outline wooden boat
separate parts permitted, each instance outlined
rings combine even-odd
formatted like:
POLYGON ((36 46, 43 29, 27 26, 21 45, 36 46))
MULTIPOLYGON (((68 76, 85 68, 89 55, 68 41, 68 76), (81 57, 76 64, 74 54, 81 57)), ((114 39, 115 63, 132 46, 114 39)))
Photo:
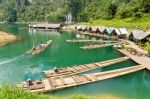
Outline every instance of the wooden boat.
POLYGON ((120 57, 122 58, 118 58, 114 59, 101 62, 94 63, 81 65, 77 66, 67 67, 68 68, 57 69, 58 71, 57 72, 54 70, 50 70, 44 71, 44 73, 47 78, 52 77, 64 76, 69 75, 77 74, 85 72, 99 68, 100 68, 112 65, 113 64, 121 62, 126 60, 130 58, 127 57, 120 57))
POLYGON ((70 87, 78 86, 81 85, 95 82, 107 79, 116 77, 128 74, 139 71, 144 69, 146 68, 141 65, 137 65, 137 66, 128 67, 114 70, 103 72, 87 74, 77 75, 64 76, 52 78, 47 78, 40 81, 38 80, 32 82, 34 83, 30 86, 25 82, 22 83, 17 85, 20 89, 21 88, 27 90, 31 92, 41 93, 46 92, 58 90, 70 87))
POLYGON ((34 50, 32 49, 26 52, 26 54, 35 55, 36 55, 40 53, 46 49, 52 42, 52 40, 50 40, 43 43, 43 48, 41 48, 34 50))

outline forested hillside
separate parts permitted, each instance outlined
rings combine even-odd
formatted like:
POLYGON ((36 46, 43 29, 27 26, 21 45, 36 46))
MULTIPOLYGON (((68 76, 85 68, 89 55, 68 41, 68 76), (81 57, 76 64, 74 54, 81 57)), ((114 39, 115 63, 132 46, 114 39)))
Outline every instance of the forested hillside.
POLYGON ((65 0, 0 0, 1 4, 0 5, 0 9, 3 9, 0 12, 0 20, 3 21, 12 21, 10 22, 19 21, 28 21, 26 22, 35 21, 64 21, 66 12, 64 12, 68 10, 67 9, 66 5, 67 5, 65 0))
POLYGON ((150 0, 0 0, 0 21, 9 21, 13 22, 18 21, 50 21, 57 22, 61 21, 62 22, 66 20, 66 15, 70 12, 71 12, 73 17, 73 21, 82 21, 80 22, 87 21, 102 19, 106 19, 109 20, 115 18, 127 18, 131 17, 136 18, 141 18, 144 13, 149 13, 150 11, 150 0))

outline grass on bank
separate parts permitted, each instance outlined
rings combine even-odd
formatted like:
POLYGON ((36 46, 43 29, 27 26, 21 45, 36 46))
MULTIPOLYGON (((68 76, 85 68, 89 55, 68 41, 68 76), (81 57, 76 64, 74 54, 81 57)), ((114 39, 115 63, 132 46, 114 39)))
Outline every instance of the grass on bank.
POLYGON ((115 18, 117 19, 107 20, 95 20, 87 22, 80 23, 80 24, 85 25, 95 26, 98 25, 102 26, 117 27, 125 27, 131 29, 135 29, 139 28, 140 29, 144 29, 149 28, 150 30, 150 14, 145 14, 141 17, 143 18, 136 18, 130 17, 132 18, 119 19, 115 18))
POLYGON ((61 98, 57 98, 57 95, 56 97, 45 95, 40 94, 32 93, 29 92, 16 87, 12 85, 7 84, 3 84, 5 85, 0 86, 0 99, 96 99, 88 96, 76 94, 77 95, 70 96, 66 98, 62 98, 61 96, 61 98))
POLYGON ((5 84, 1 86, 0 89, 0 99, 50 99, 50 97, 45 95, 36 94, 34 93, 30 93, 26 91, 23 90, 11 85, 5 84))

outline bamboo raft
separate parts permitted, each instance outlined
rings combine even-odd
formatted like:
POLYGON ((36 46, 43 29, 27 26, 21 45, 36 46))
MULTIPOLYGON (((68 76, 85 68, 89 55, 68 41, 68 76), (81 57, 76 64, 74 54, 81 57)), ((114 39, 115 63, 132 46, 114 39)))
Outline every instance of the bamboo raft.
POLYGON ((96 45, 92 45, 81 47, 79 47, 85 50, 87 49, 87 50, 100 48, 112 46, 120 44, 118 43, 114 43, 112 44, 104 44, 98 45, 100 44, 96 45))
POLYGON ((110 65, 124 61, 130 58, 126 57, 120 57, 122 58, 118 58, 114 59, 101 62, 94 63, 81 65, 77 66, 76 66, 65 68, 60 69, 59 72, 56 72, 53 70, 44 71, 44 73, 47 78, 50 77, 67 76, 66 75, 68 76, 69 75, 77 74, 85 72, 99 68, 105 67, 110 65))
POLYGON ((145 67, 141 65, 137 65, 137 66, 130 67, 118 69, 104 72, 96 73, 87 74, 68 76, 63 76, 52 78, 47 78, 43 80, 39 81, 38 79, 38 81, 34 81, 33 83, 34 84, 29 87, 25 82, 21 84, 18 84, 18 87, 28 90, 31 92, 41 93, 44 92, 52 91, 66 88, 70 87, 77 86, 81 85, 95 82, 107 79, 116 77, 128 74, 139 71, 145 69, 145 67))
POLYGON ((114 41, 102 40, 66 40, 66 42, 74 43, 85 42, 85 43, 88 42, 111 42, 116 43, 118 41, 114 41))
POLYGON ((27 51, 26 54, 35 55, 39 54, 40 53, 46 49, 52 42, 52 40, 50 40, 45 43, 43 43, 43 48, 41 49, 35 50, 35 51, 31 49, 32 50, 27 51))

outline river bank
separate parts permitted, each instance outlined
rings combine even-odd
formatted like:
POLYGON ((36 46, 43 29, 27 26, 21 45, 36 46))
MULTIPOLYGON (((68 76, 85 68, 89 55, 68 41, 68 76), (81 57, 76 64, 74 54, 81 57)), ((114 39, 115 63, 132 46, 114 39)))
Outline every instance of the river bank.
POLYGON ((20 39, 21 38, 10 34, 3 31, 0 31, 0 44, 1 46, 9 43, 20 39))

